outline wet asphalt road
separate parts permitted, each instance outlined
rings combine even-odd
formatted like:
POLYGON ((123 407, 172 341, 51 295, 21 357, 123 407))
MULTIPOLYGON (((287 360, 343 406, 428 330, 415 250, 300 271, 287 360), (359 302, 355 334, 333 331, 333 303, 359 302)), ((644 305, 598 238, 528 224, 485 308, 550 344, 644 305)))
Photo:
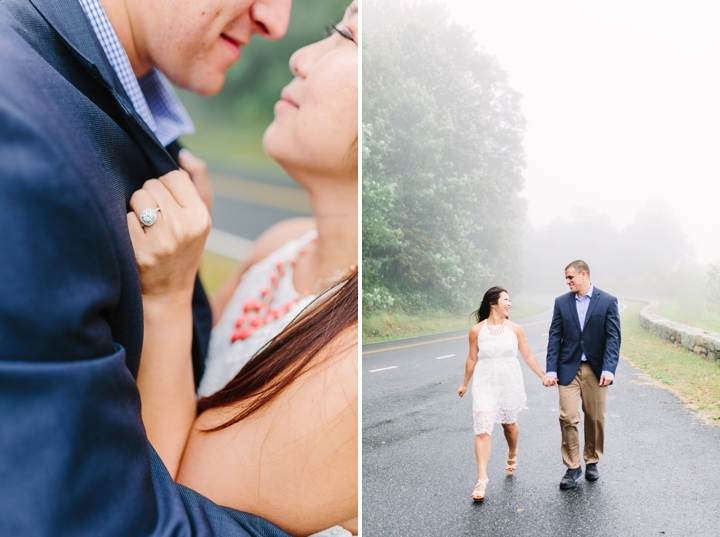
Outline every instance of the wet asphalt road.
POLYGON ((214 227, 241 237, 255 241, 257 237, 274 224, 285 219, 309 215, 299 211, 292 211, 280 208, 225 197, 218 194, 215 198, 214 209, 212 217, 214 227))
MULTIPOLYGON (((704 423, 673 394, 652 384, 647 376, 622 359, 608 394, 605 453, 599 465, 601 478, 593 483, 582 478, 574 489, 562 492, 557 485, 565 470, 561 460, 556 388, 544 388, 537 377, 522 363, 529 409, 521 412, 517 472, 507 477, 503 466, 507 448, 499 425, 494 429, 486 500, 476 504, 470 496, 476 481, 470 392, 461 400, 456 393, 462 379, 468 347, 466 331, 363 346, 362 405, 363 455, 362 536, 386 536, 720 536, 720 427, 704 423)), ((544 368, 550 312, 519 321, 523 325, 531 348, 544 368)))
POLYGON ((246 174, 210 171, 209 176, 213 186, 215 197, 212 218, 214 227, 237 236, 253 241, 262 233, 277 222, 290 218, 311 216, 311 211, 306 196, 299 185, 292 182, 279 183, 263 178, 248 178, 246 174))

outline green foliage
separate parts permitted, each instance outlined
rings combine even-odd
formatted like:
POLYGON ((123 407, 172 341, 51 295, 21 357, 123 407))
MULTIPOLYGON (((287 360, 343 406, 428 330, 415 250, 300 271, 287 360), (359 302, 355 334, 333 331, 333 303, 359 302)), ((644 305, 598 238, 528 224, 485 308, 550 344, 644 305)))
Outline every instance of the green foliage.
POLYGON ((450 21, 442 4, 409 1, 385 2, 374 0, 364 2, 363 71, 363 307, 369 311, 392 306, 411 312, 471 307, 489 285, 519 281, 519 235, 525 207, 518 194, 523 185, 524 154, 522 144, 524 122, 519 105, 520 95, 509 87, 507 77, 493 58, 479 51, 470 31, 450 21))
MULTIPOLYGON (((273 119, 273 105, 279 98, 281 89, 292 80, 293 76, 289 68, 289 59, 297 49, 324 38, 329 25, 340 21, 351 0, 293 0, 290 22, 286 35, 278 41, 268 41, 255 34, 250 44, 242 49, 241 60, 228 71, 225 86, 219 94, 208 99, 183 91, 178 93, 196 123, 197 133, 185 140, 189 147, 212 161, 238 162, 232 153, 240 153, 255 160, 262 159, 261 139, 263 131, 273 119), (241 130, 251 135, 246 137, 236 133, 241 130)), ((266 161, 265 166, 273 166, 266 161)))
POLYGON ((696 409, 704 417, 720 425, 720 362, 708 360, 682 347, 674 345, 652 334, 640 326, 639 312, 647 303, 625 299, 621 300, 627 307, 621 315, 622 335, 622 359, 626 359, 635 366, 640 368, 653 378, 663 383, 665 387, 677 395, 692 408, 696 409))
MULTIPOLYGON (((469 315, 439 310, 424 311, 418 314, 412 315, 399 311, 387 311, 380 308, 370 312, 364 312, 362 327, 363 344, 421 335, 440 333, 459 330, 467 330, 475 324, 475 319, 469 315)), ((515 321, 534 315, 548 311, 548 306, 528 301, 513 300, 513 306, 510 317, 515 321)), ((460 337, 467 338, 466 334, 460 337)))

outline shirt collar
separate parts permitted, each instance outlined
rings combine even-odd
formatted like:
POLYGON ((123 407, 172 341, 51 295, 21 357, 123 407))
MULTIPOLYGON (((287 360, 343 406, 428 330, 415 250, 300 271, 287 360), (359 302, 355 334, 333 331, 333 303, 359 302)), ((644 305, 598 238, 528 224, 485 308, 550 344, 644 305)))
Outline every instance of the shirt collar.
POLYGON ((82 7, 112 67, 119 79, 135 110, 155 134, 164 147, 183 134, 191 134, 195 130, 192 121, 167 80, 156 67, 138 80, 135 76, 126 53, 113 28, 99 0, 79 0, 82 7))
POLYGON ((583 297, 583 299, 579 299, 576 292, 575 300, 578 301, 584 300, 586 296, 589 300, 590 298, 591 300, 594 289, 594 285, 592 283, 588 291, 583 297))

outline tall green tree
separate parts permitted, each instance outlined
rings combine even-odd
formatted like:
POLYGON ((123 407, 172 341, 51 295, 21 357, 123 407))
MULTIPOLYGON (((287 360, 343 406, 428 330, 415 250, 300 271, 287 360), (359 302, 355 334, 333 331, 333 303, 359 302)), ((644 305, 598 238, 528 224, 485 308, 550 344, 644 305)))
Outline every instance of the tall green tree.
POLYGON ((475 304, 486 286, 519 281, 521 269, 519 243, 525 206, 519 195, 523 182, 524 153, 522 143, 524 120, 519 108, 520 95, 509 87, 507 76, 495 59, 480 51, 471 31, 451 21, 442 4, 404 0, 390 3, 377 0, 365 0, 363 8, 363 296, 365 309, 394 306, 409 311, 440 308, 452 310, 475 304))

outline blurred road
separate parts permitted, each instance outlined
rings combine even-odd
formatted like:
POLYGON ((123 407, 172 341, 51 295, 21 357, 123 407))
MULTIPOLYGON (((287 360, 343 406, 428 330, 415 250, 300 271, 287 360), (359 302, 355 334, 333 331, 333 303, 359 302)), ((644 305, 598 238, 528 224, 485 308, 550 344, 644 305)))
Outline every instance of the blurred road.
POLYGON ((311 209, 307 196, 302 188, 294 184, 288 185, 249 179, 217 171, 210 171, 209 174, 215 194, 215 201, 213 213, 213 231, 207 245, 208 250, 236 259, 241 259, 246 255, 254 240, 264 231, 277 222, 288 218, 311 215, 311 209))
MULTIPOLYGON (((499 424, 493 434, 493 452, 488 470, 489 480, 485 502, 476 504, 470 499, 477 475, 474 456, 470 390, 462 400, 457 395, 468 350, 467 330, 363 346, 362 368, 363 488, 363 536, 493 536, 719 536, 720 526, 720 428, 701 421, 674 395, 653 385, 644 374, 622 359, 617 372, 617 382, 608 390, 605 455, 598 466, 602 477, 594 483, 582 479, 574 489, 562 492, 557 485, 565 470, 561 460, 556 388, 544 388, 537 377, 521 361, 530 409, 520 412, 519 466, 514 476, 507 476, 503 467, 507 447, 499 424)), ((531 348, 544 368, 550 311, 521 321, 531 348)))

